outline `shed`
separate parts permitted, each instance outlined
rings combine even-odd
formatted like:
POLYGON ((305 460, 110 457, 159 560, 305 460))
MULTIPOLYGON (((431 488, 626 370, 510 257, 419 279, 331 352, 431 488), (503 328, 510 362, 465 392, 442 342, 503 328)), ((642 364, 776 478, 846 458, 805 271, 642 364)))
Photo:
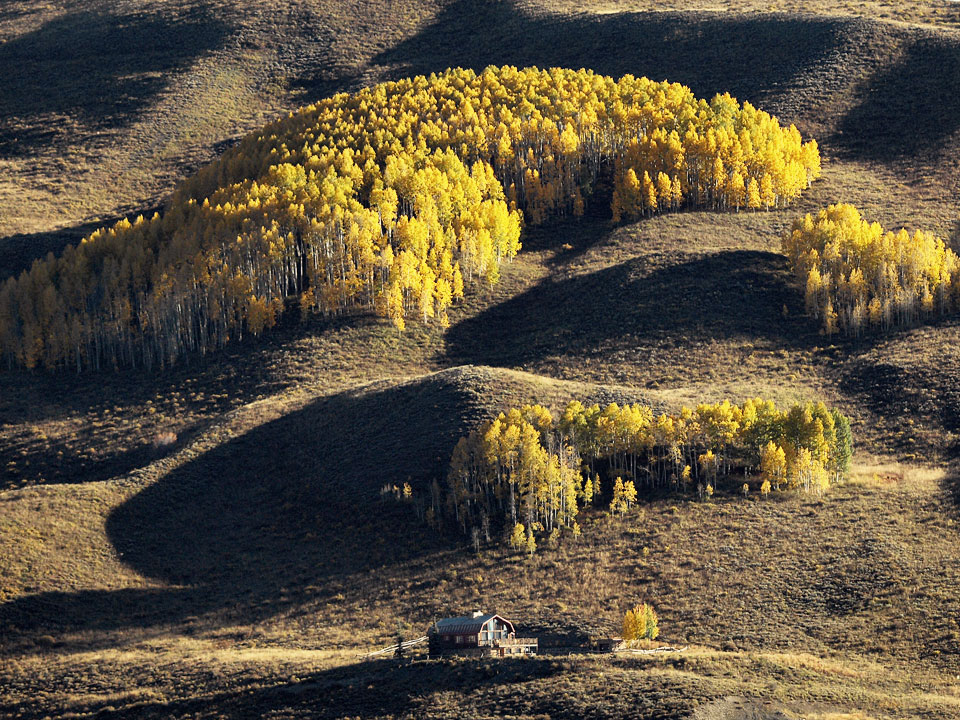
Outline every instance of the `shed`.
POLYGON ((503 657, 514 655, 536 654, 538 647, 538 638, 517 638, 513 623, 499 615, 475 612, 470 615, 439 620, 432 625, 428 631, 429 645, 429 656, 434 657, 451 654, 481 656, 503 657))
POLYGON ((596 647, 599 652, 608 653, 616 652, 624 647, 624 642, 622 638, 618 637, 611 637, 609 638, 601 638, 596 641, 596 647))

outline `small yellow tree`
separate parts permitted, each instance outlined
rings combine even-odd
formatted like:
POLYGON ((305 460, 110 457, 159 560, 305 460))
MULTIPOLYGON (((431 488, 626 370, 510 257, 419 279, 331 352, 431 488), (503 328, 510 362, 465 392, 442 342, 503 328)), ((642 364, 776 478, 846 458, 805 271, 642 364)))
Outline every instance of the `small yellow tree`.
POLYGON ((637 501, 637 493, 633 480, 629 480, 624 483, 624 498, 626 501, 628 509, 637 501))
POLYGON ((610 505, 610 510, 615 513, 624 514, 636 500, 637 494, 633 481, 626 481, 625 483, 621 477, 616 477, 614 485, 613 496, 610 505))
POLYGON ((588 476, 583 486, 582 493, 582 497, 584 506, 588 506, 592 503, 594 495, 594 490, 592 481, 589 476, 588 476))
POLYGON ((633 644, 640 640, 648 639, 653 640, 659 636, 658 617, 652 606, 646 603, 642 603, 627 611, 624 617, 622 631, 623 640, 629 644, 633 644))
POLYGON ((705 453, 698 456, 698 462, 702 476, 709 481, 715 480, 718 468, 718 459, 711 449, 705 453))
POLYGON ((652 606, 648 604, 642 604, 640 607, 642 608, 640 625, 643 632, 643 639, 655 640, 659 635, 658 617, 652 606))
POLYGON ((513 549, 519 551, 525 548, 526 544, 526 529, 522 523, 517 523, 514 528, 510 537, 510 544, 513 549))
POLYGON ((632 643, 639 639, 639 623, 636 614, 636 608, 627 610, 624 616, 622 626, 622 636, 624 641, 628 643, 632 643))
POLYGON ((785 451, 781 447, 770 440, 761 452, 761 470, 766 481, 773 484, 778 491, 780 488, 780 484, 785 477, 787 468, 785 451))

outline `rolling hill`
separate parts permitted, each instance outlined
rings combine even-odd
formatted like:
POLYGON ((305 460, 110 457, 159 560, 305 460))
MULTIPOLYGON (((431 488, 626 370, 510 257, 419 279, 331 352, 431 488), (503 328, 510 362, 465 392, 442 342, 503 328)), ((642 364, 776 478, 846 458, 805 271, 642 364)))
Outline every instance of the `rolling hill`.
POLYGON ((769 213, 681 211, 616 226, 601 212, 532 229, 496 287, 476 291, 450 313, 450 327, 412 325, 402 334, 372 314, 283 323, 271 333, 159 372, 59 374, 0 371, 0 714, 12 716, 197 717, 960 717, 956 460, 960 427, 960 322, 954 317, 856 340, 822 336, 779 249, 779 237, 797 216, 842 199, 889 227, 924 227, 958 243, 960 32, 954 3, 792 3, 776 14, 753 2, 682 4, 432 2, 244 3, 210 0, 54 4, 19 0, 0 9, 0 64, 7 78, 0 100, 0 277, 9 276, 114 218, 162 206, 178 181, 272 117, 332 92, 452 66, 558 65, 683 82, 701 97, 725 91, 770 111, 821 143, 825 174, 793 207, 769 213), (533 400, 557 409, 571 397, 604 402, 644 401, 660 408, 760 394, 784 401, 823 399, 852 416, 858 453, 850 481, 819 500, 796 496, 694 502, 670 496, 651 498, 623 521, 593 510, 583 517, 583 537, 524 559, 491 546, 476 554, 458 538, 432 532, 407 505, 383 498, 381 487, 408 482, 420 493, 443 472, 456 438, 505 407, 533 400), (416 636, 435 618, 479 608, 497 609, 545 637, 572 644, 614 632, 625 607, 644 598, 657 605, 664 640, 689 650, 664 657, 551 656, 505 664, 357 662, 357 654, 391 642, 401 622, 416 636))

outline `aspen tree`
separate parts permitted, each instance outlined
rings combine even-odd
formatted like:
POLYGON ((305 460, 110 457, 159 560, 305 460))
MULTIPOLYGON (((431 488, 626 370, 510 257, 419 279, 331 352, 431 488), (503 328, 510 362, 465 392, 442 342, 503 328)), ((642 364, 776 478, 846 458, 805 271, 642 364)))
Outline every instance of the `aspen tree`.
POLYGON ((748 209, 757 210, 763 205, 760 189, 760 187, 755 178, 751 177, 747 183, 746 194, 746 205, 748 209))
POLYGON ((625 513, 628 507, 625 497, 625 488, 622 478, 618 476, 614 481, 613 493, 610 505, 610 511, 621 515, 625 513))
POLYGON ((777 197, 775 192, 772 178, 770 174, 766 173, 761 177, 760 188, 760 196, 762 204, 768 210, 777 204, 777 197))
POLYGON ((594 495, 593 485, 592 481, 589 476, 588 476, 583 486, 583 492, 582 494, 584 505, 588 506, 592 503, 594 495))
POLYGON ((514 527, 510 537, 510 545, 513 549, 518 551, 526 548, 526 529, 522 523, 517 523, 514 527))
POLYGON ((643 639, 654 640, 659 636, 658 616, 652 606, 646 603, 637 606, 633 609, 633 613, 635 620, 636 634, 633 640, 639 640, 643 639))
POLYGON ((656 186, 647 171, 644 171, 642 182, 642 203, 645 214, 653 214, 657 212, 658 207, 656 186))
POLYGON ((740 208, 746 203, 746 188, 743 176, 738 169, 733 171, 728 180, 728 184, 726 190, 727 202, 733 206, 738 213, 740 208))
POLYGON ((663 172, 658 172, 656 182, 656 195, 661 209, 668 208, 676 208, 677 206, 673 191, 673 184, 669 175, 663 172))
MULTIPOLYGON (((641 625, 641 617, 638 617, 638 608, 631 608, 626 611, 623 619, 621 632, 623 640, 629 644, 634 643, 641 638, 642 634, 641 625)), ((642 629, 645 630, 645 623, 642 629)))
POLYGON ((528 555, 532 556, 536 552, 537 546, 536 540, 532 528, 528 528, 527 535, 525 543, 525 549, 528 555))

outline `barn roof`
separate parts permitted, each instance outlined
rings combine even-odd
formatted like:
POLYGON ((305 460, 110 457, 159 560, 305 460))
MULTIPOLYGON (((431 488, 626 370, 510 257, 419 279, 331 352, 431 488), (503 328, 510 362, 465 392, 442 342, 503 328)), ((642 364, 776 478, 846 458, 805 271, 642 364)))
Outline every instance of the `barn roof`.
POLYGON ((439 634, 468 634, 479 633, 485 623, 494 618, 498 618, 512 627, 512 623, 497 614, 482 614, 443 619, 436 622, 432 628, 439 634))

